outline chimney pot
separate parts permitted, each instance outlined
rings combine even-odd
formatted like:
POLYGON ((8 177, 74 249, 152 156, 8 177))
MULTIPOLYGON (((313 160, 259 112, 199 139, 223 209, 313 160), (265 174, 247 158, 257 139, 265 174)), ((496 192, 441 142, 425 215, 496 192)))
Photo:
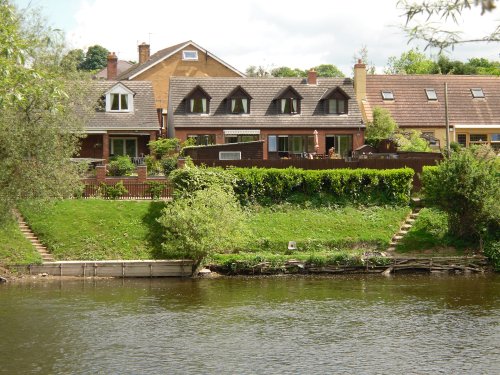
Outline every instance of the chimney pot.
POLYGON ((144 42, 138 46, 139 54, 139 64, 141 64, 148 60, 150 56, 150 45, 144 42))
POLYGON ((107 80, 115 80, 117 76, 118 72, 117 71, 117 65, 118 59, 115 53, 116 52, 112 52, 108 55, 107 60, 107 80))

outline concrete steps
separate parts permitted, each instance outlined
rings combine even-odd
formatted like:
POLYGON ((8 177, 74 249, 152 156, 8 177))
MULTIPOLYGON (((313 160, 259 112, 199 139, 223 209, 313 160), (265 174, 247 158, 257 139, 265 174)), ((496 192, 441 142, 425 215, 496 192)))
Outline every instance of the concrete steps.
POLYGON ((20 230, 28 241, 32 244, 40 255, 42 259, 43 263, 50 262, 54 262, 54 257, 47 249, 39 240, 35 234, 34 234, 29 226, 25 221, 21 214, 18 210, 14 210, 14 215, 16 216, 20 230))
POLYGON ((420 209, 421 211, 422 205, 421 207, 422 202, 418 198, 418 201, 413 202, 413 208, 411 213, 407 217, 404 222, 401 226, 399 230, 392 238, 388 248, 387 248, 386 252, 390 254, 394 254, 397 246, 401 241, 408 233, 414 224, 419 215, 420 209))

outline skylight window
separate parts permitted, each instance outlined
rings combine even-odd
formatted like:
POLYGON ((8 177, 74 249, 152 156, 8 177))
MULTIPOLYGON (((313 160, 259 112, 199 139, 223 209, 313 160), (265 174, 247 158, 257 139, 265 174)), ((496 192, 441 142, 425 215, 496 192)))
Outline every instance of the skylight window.
POLYGON ((472 88, 471 91, 473 98, 484 98, 485 96, 483 91, 482 88, 472 88))
POLYGON ((437 94, 435 89, 429 88, 430 89, 425 89, 426 95, 427 95, 427 99, 431 101, 436 101, 437 99, 437 94))
POLYGON ((182 51, 183 55, 182 59, 184 60, 188 60, 197 61, 198 59, 198 51, 194 50, 184 50, 186 51, 182 51))
POLYGON ((394 95, 392 91, 382 91, 382 96, 384 100, 394 100, 394 95))

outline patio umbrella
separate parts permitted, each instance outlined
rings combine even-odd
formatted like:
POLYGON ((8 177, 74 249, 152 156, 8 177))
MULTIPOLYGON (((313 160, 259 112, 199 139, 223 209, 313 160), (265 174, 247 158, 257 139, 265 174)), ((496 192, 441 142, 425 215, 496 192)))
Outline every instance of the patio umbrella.
POLYGON ((316 130, 315 129, 313 133, 314 135, 314 141, 315 145, 314 146, 316 154, 319 150, 319 144, 318 131, 316 130))

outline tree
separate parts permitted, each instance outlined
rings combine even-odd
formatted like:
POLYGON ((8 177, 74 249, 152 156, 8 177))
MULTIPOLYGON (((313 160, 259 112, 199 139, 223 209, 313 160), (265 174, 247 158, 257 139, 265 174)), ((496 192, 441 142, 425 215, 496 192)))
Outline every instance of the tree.
POLYGON ((466 63, 456 60, 451 60, 443 54, 440 54, 436 63, 437 73, 444 74, 467 75, 500 75, 500 62, 494 61, 490 61, 484 58, 470 58, 466 63))
MULTIPOLYGON (((375 74, 376 70, 376 68, 372 61, 369 59, 368 54, 368 50, 366 46, 362 46, 353 56, 353 65, 358 63, 360 59, 362 63, 366 65, 367 74, 371 74, 371 75, 375 74)), ((353 67, 352 74, 354 77, 354 69, 353 67)))
POLYGON ((410 130, 406 132, 401 132, 394 134, 393 138, 394 138, 398 146, 398 151, 415 152, 427 152, 431 151, 428 141, 422 137, 422 133, 417 130, 410 130))
POLYGON ((314 69, 319 77, 345 77, 345 76, 342 71, 341 72, 335 65, 329 64, 322 64, 309 69, 314 69))
POLYGON ((396 56, 389 57, 387 67, 384 72, 387 74, 429 74, 436 73, 436 63, 426 57, 425 54, 421 53, 418 48, 409 50, 408 52, 403 52, 399 58, 395 57, 396 56))
POLYGON ((88 48, 85 57, 84 61, 80 64, 79 68, 82 70, 91 71, 98 70, 102 69, 107 66, 107 58, 110 52, 105 48, 99 45, 95 45, 88 48))
POLYGON ((394 133, 398 130, 398 126, 396 122, 392 117, 390 113, 387 109, 379 107, 375 107, 373 110, 373 121, 368 123, 366 129, 365 135, 366 143, 376 146, 380 140, 391 138, 394 133))
POLYGON ((307 72, 299 69, 298 68, 292 69, 288 67, 284 66, 273 69, 270 74, 274 77, 305 77, 307 76, 307 72))
POLYGON ((253 66, 249 66, 246 70, 246 75, 249 77, 257 77, 262 78, 267 77, 271 74, 262 66, 257 67, 252 65, 253 66))
POLYGON ((71 71, 76 71, 83 63, 85 59, 85 54, 83 50, 81 49, 75 49, 70 51, 62 58, 61 63, 61 67, 66 70, 71 71))
POLYGON ((496 0, 427 0, 419 2, 404 0, 398 0, 397 7, 403 10, 406 21, 402 27, 409 37, 410 41, 417 39, 427 42, 426 49, 432 47, 439 48, 440 51, 458 44, 484 42, 496 42, 500 41, 500 26, 497 25, 494 30, 479 38, 463 38, 460 31, 456 30, 444 29, 441 22, 451 20, 456 24, 463 12, 469 10, 474 6, 480 6, 483 14, 487 12, 492 12, 496 7, 496 0), (419 19, 423 17, 423 22, 419 19))
POLYGON ((465 240, 480 241, 487 234, 489 228, 499 228, 500 222, 500 175, 497 170, 495 153, 483 147, 460 149, 435 167, 425 169, 422 176, 424 197, 427 203, 443 210, 448 214, 449 229, 451 234, 460 239, 465 240))
POLYGON ((228 250, 241 238, 243 232, 244 214, 233 192, 216 185, 212 185, 206 189, 194 191, 191 195, 176 199, 167 205, 158 221, 164 229, 164 241, 162 245, 166 258, 186 258, 195 260, 195 269, 199 267, 204 259, 211 254, 228 250))
POLYGON ((0 0, 0 84, 0 218, 6 218, 10 209, 22 199, 33 198, 61 197, 71 195, 75 192, 79 182, 77 166, 69 160, 77 152, 81 130, 81 119, 85 112, 84 99, 87 95, 84 81, 77 88, 60 66, 60 60, 62 43, 57 33, 43 25, 36 13, 25 12, 21 15, 8 0, 0 0), (79 114, 75 114, 75 108, 82 110, 79 114))

